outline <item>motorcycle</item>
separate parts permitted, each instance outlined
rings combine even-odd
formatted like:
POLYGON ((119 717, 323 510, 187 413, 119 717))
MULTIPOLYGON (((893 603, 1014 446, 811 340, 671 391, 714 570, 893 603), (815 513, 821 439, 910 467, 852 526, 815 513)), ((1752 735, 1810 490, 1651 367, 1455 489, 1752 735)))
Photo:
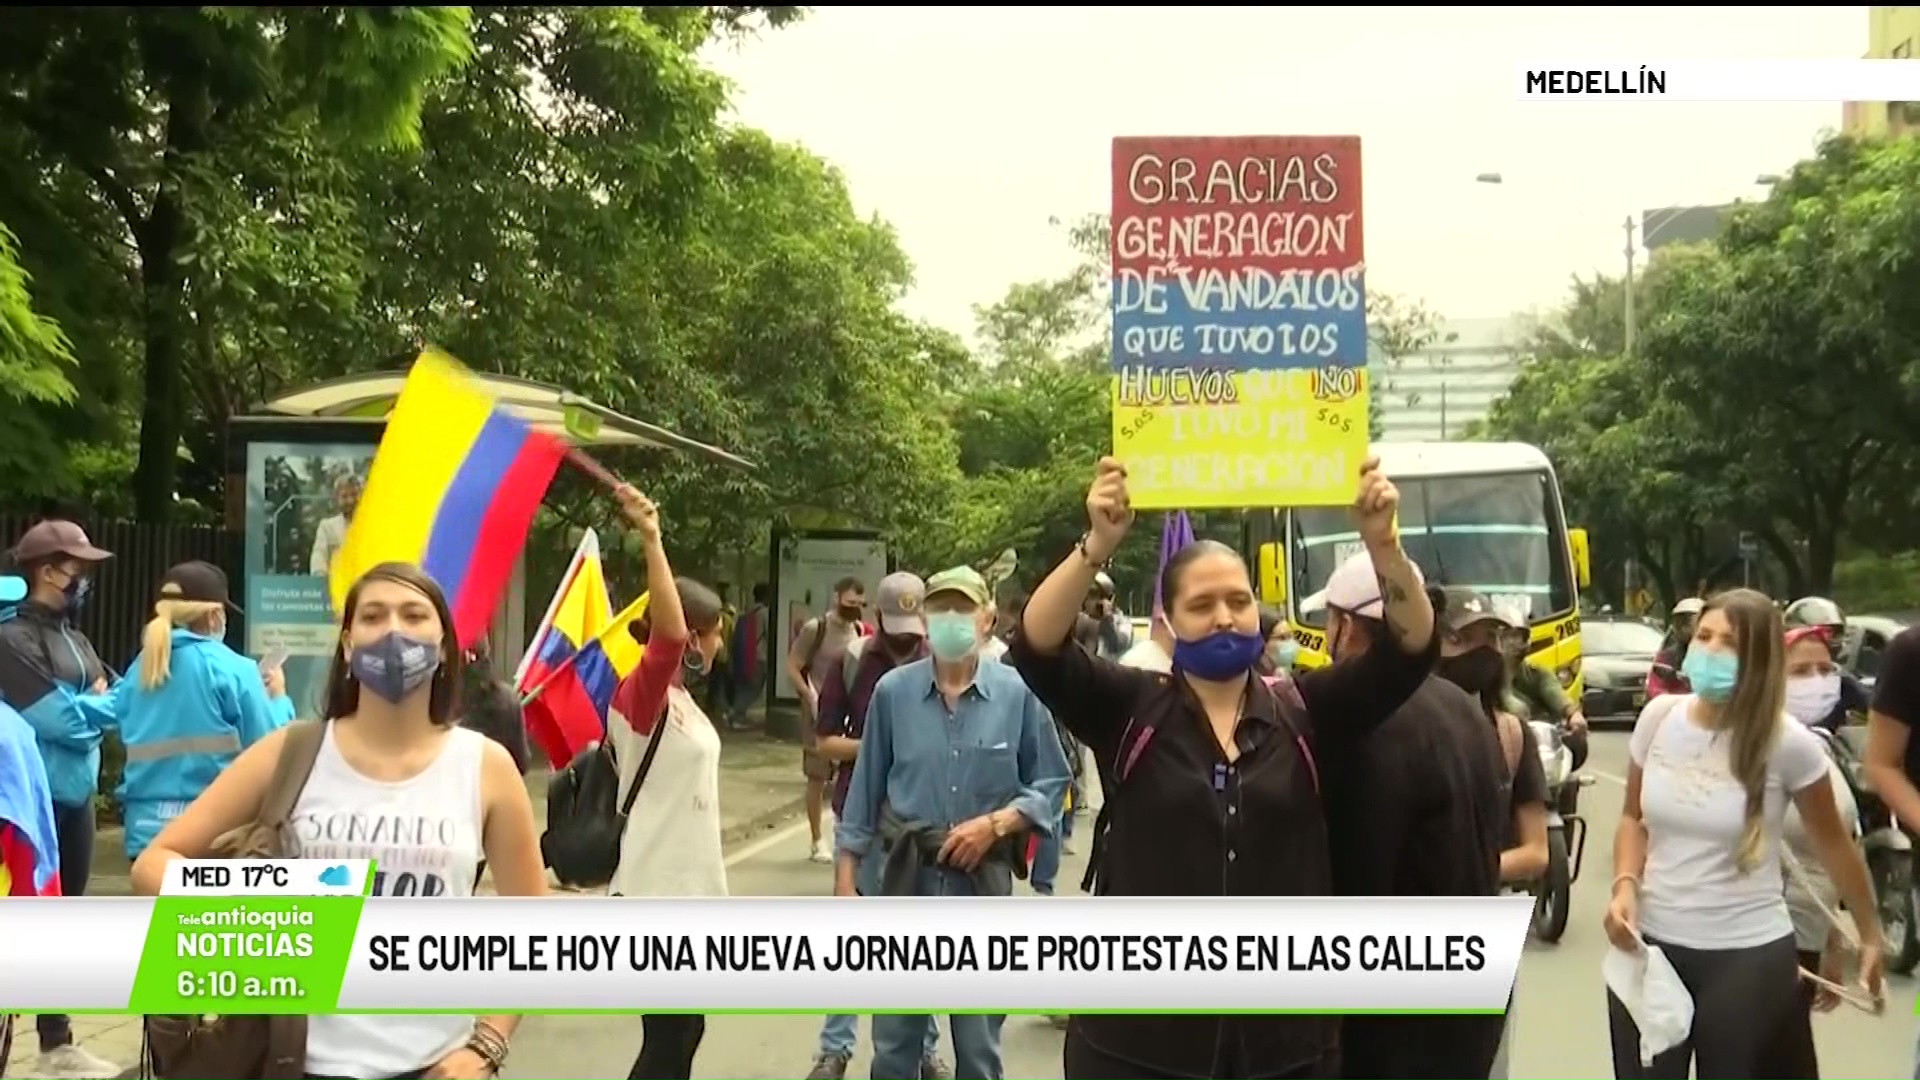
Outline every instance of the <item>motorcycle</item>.
POLYGON ((1861 832, 1860 844, 1876 899, 1886 947, 1885 962, 1888 971, 1905 976, 1920 965, 1920 907, 1915 898, 1915 869, 1916 853, 1913 841, 1894 818, 1890 810, 1866 782, 1863 765, 1866 727, 1850 724, 1825 740, 1850 788, 1859 813, 1861 832))
POLYGON ((1542 877, 1528 887, 1535 899, 1533 929, 1536 939, 1548 944, 1557 943, 1565 932, 1570 913, 1571 886, 1582 866, 1588 824, 1578 813, 1578 790, 1595 782, 1594 776, 1572 774, 1572 752, 1565 745, 1559 724, 1534 719, 1528 722, 1537 744, 1547 788, 1548 863, 1542 877))

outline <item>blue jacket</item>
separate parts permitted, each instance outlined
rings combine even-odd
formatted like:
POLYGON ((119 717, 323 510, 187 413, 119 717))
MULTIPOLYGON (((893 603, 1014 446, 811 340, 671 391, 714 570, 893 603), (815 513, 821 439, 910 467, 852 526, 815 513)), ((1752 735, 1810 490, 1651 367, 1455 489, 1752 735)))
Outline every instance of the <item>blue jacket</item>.
POLYGON ((202 793, 238 753, 293 719, 293 703, 287 696, 269 699, 256 664, 217 640, 177 628, 171 632, 170 678, 155 690, 140 686, 138 656, 111 694, 112 711, 126 749, 126 763, 117 795, 123 809, 125 845, 128 858, 136 858, 170 820, 202 793))
POLYGON ((0 609, 0 698, 19 712, 32 728, 45 765, 53 803, 67 808, 88 805, 98 785, 101 731, 113 722, 109 698, 90 692, 95 683, 105 678, 105 669, 87 638, 69 625, 64 616, 29 600, 0 609))

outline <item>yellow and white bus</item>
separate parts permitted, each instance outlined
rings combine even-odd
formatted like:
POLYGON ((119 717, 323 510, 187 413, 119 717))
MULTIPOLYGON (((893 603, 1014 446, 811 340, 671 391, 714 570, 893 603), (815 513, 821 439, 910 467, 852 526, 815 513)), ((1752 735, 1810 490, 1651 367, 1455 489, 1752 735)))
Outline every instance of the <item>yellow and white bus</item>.
MULTIPOLYGON (((1491 597, 1495 604, 1523 618, 1531 628, 1530 661, 1555 674, 1575 702, 1580 695, 1579 594, 1589 581, 1586 532, 1567 527, 1559 486, 1551 463, 1537 447, 1516 443, 1375 443, 1384 470, 1400 490, 1399 530, 1402 544, 1430 583, 1470 587, 1491 597)), ((1333 569, 1361 547, 1346 507, 1301 507, 1249 513, 1246 543, 1259 568, 1262 601, 1285 611, 1300 644, 1299 664, 1312 668, 1327 662, 1323 589, 1333 569)))

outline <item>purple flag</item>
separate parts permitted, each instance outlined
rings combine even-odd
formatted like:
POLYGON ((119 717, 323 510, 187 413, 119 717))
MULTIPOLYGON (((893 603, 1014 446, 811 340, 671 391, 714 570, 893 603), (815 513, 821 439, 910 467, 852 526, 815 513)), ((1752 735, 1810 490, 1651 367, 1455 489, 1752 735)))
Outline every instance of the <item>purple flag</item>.
POLYGON ((1163 515, 1163 525, 1153 597, 1153 616, 1163 617, 1161 580, 1173 555, 1194 541, 1194 535, 1188 514, 1183 510, 1163 515))

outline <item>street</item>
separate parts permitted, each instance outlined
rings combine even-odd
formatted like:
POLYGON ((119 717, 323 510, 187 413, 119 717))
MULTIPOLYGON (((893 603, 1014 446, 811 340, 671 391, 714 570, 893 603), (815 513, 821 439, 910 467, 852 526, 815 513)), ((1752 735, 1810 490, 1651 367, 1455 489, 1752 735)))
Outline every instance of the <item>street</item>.
MULTIPOLYGON (((1626 737, 1623 732, 1596 732, 1587 771, 1599 778, 1586 792, 1583 809, 1592 823, 1585 863, 1574 893, 1572 921, 1560 946, 1531 944, 1518 982, 1513 1078, 1573 1078, 1611 1075, 1600 964, 1605 942, 1599 926, 1610 878, 1610 850, 1626 768, 1626 737)), ((507 1077, 625 1077, 640 1040, 638 1017, 531 1017, 516 1035, 507 1077)), ((694 1075, 715 1078, 789 1078, 803 1075, 816 1049, 820 1018, 809 1016, 726 1016, 710 1018, 694 1075)), ((1910 1077, 1915 1032, 1913 979, 1892 979, 1887 1014, 1877 1018, 1849 1009, 1815 1019, 1823 1074, 1850 1077, 1910 1077)), ((819 895, 830 891, 828 868, 806 862, 805 825, 796 825, 734 851, 729 884, 736 895, 819 895)), ((1014 1017, 1007 1022, 1003 1051, 1007 1077, 1059 1078, 1061 1034, 1039 1017, 1014 1017)), ((1060 876, 1061 891, 1076 888, 1084 863, 1084 842, 1079 856, 1068 858, 1060 876)), ((865 1077, 866 1059, 861 1053, 848 1077, 865 1077)), ((861 1022, 864 1051, 868 1025, 861 1022)))

